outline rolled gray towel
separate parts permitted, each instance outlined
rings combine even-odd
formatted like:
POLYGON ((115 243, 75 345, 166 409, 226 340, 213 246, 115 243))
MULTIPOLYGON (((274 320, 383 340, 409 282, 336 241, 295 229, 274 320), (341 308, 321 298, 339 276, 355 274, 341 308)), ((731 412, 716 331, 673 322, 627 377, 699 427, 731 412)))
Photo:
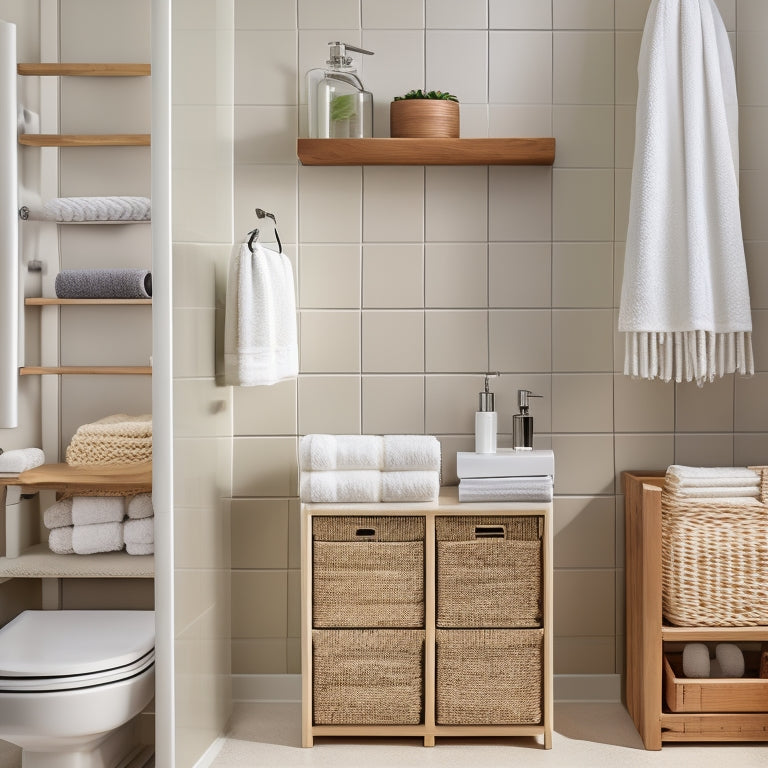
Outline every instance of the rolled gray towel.
POLYGON ((150 271, 143 269, 94 269, 92 270, 64 270, 58 273, 55 280, 55 291, 58 298, 74 299, 83 298, 114 298, 118 299, 147 298, 152 297, 152 280, 150 271))

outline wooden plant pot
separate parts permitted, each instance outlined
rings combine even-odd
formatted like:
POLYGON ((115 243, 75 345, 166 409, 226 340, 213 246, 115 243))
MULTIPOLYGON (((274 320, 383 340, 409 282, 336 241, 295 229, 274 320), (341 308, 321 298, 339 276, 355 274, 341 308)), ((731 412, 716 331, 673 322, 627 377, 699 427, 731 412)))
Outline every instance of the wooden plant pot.
POLYGON ((459 138, 460 132, 460 114, 459 103, 451 100, 417 99, 404 99, 390 102, 390 137, 395 138, 459 138))

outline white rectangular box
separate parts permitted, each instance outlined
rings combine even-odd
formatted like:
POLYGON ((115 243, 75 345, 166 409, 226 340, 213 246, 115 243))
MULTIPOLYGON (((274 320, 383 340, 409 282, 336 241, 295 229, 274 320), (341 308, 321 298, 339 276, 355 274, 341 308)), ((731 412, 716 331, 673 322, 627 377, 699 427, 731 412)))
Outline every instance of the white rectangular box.
POLYGON ((457 452, 457 478, 513 477, 551 475, 554 479, 554 454, 552 450, 540 450, 518 451, 511 449, 499 449, 495 454, 483 454, 472 452, 457 452))

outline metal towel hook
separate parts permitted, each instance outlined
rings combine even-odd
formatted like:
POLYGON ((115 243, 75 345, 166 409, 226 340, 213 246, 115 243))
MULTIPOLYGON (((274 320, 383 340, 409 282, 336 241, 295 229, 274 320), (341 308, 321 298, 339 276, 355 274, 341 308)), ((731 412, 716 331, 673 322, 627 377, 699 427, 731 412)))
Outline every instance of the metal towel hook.
MULTIPOLYGON (((278 234, 275 215, 260 208, 256 208, 255 213, 259 219, 270 218, 274 224, 274 231, 279 250, 279 253, 282 253, 282 245, 278 234)), ((250 236, 247 246, 252 254, 254 252, 253 245, 254 240, 258 239, 260 229, 256 228, 248 233, 250 236)))

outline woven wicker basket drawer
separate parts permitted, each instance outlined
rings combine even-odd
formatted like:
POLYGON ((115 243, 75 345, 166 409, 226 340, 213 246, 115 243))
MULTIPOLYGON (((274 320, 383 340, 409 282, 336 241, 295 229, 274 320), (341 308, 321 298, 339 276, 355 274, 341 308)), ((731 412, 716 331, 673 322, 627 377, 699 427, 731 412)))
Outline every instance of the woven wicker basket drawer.
POLYGON ((436 723, 441 724, 502 725, 537 724, 542 723, 542 683, 543 629, 523 630, 436 630, 436 723))
POLYGON ((542 620, 542 555, 540 535, 540 517, 519 517, 436 518, 437 550, 437 627, 507 628, 540 627, 542 620))
POLYGON ((412 725, 423 723, 424 663, 425 632, 421 630, 385 630, 316 630, 312 632, 313 654, 313 723, 318 724, 412 725))
POLYGON ((423 627, 425 618, 424 518, 341 518, 315 518, 313 522, 313 626, 320 628, 423 627))

